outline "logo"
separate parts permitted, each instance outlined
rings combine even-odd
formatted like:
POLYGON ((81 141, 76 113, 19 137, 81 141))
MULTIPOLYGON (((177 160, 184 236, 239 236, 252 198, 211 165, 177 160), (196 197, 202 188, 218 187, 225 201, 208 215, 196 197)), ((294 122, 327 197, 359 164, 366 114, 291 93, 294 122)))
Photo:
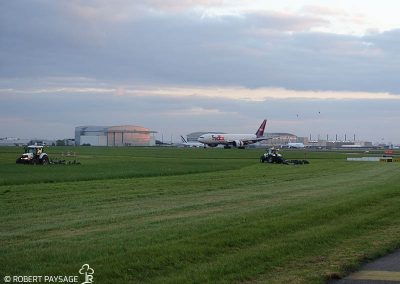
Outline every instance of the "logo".
POLYGON ((84 275, 85 279, 85 281, 81 283, 83 284, 88 284, 93 283, 93 279, 94 269, 92 268, 90 268, 89 264, 84 264, 79 271, 79 275, 80 274, 84 275))
POLYGON ((218 141, 224 141, 224 139, 225 141, 224 136, 220 135, 212 135, 212 139, 218 141))
MULTIPOLYGON (((3 277, 4 283, 79 283, 80 275, 7 275, 3 277)), ((89 266, 89 264, 83 264, 78 273, 84 276, 84 282, 81 282, 81 284, 90 284, 94 282, 93 277, 94 269, 89 266)))

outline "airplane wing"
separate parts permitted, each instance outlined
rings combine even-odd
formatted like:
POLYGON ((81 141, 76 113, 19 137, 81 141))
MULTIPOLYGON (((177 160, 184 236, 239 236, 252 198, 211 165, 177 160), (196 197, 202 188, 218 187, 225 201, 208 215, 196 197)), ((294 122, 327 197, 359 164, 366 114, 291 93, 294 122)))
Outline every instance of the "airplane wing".
POLYGON ((257 138, 249 140, 244 140, 242 141, 245 145, 254 143, 266 140, 273 139, 271 138, 267 138, 259 137, 261 138, 257 138))

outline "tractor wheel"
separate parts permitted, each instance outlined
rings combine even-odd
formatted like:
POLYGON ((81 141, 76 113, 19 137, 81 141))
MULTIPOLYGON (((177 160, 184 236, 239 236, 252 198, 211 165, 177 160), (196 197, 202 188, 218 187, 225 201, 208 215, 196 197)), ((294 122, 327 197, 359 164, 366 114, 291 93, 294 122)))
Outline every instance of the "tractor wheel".
POLYGON ((272 156, 269 156, 267 160, 268 163, 273 163, 273 161, 274 161, 272 156))
POLYGON ((47 156, 44 156, 41 161, 41 164, 44 165, 48 165, 49 164, 49 160, 47 156))

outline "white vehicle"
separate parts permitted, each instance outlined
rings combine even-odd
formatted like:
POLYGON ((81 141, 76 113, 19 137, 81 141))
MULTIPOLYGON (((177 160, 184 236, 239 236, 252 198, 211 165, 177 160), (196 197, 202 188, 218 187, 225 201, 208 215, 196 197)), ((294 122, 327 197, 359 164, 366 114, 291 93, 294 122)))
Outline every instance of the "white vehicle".
POLYGON ((289 148, 294 148, 298 149, 305 148, 305 145, 302 143, 293 143, 289 142, 286 146, 289 148))
POLYGON ((198 147, 202 147, 205 145, 199 142, 189 142, 182 136, 180 136, 182 141, 182 144, 180 144, 184 147, 191 147, 189 148, 198 147))
POLYGON ((21 157, 16 160, 16 163, 27 164, 40 164, 45 165, 49 164, 49 159, 47 154, 43 152, 43 146, 32 145, 25 148, 25 152, 21 157))
POLYGON ((202 135, 197 140, 205 145, 203 146, 215 147, 219 145, 224 145, 225 148, 230 148, 231 146, 243 149, 247 145, 255 143, 261 141, 271 139, 263 137, 266 124, 267 120, 264 120, 260 126, 255 134, 214 134, 210 133, 202 135))

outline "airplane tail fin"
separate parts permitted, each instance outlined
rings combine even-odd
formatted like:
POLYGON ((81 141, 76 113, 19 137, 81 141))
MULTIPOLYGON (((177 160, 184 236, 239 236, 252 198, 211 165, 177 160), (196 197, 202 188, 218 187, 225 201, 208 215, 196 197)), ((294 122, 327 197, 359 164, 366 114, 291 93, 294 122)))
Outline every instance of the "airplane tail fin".
POLYGON ((180 136, 183 143, 187 143, 186 139, 185 139, 182 135, 180 136))
POLYGON ((267 120, 265 118, 262 123, 258 129, 256 133, 257 138, 262 137, 264 134, 264 132, 267 120))

